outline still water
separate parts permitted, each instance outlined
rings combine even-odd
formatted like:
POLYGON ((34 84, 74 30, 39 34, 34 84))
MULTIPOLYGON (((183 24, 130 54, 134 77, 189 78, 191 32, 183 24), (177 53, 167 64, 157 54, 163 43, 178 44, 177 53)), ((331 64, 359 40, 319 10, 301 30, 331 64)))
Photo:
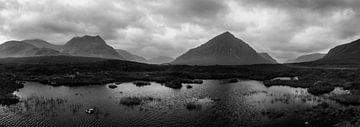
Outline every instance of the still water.
POLYGON ((23 88, 14 93, 21 98, 21 102, 15 105, 7 106, 0 106, 0 126, 89 126, 180 126, 275 126, 304 126, 304 122, 296 111, 314 106, 325 101, 332 106, 336 106, 337 104, 323 96, 319 97, 313 96, 308 93, 306 89, 281 86, 265 87, 262 82, 250 80, 241 80, 236 83, 227 83, 221 80, 204 80, 204 84, 185 84, 181 89, 177 90, 165 87, 160 84, 151 82, 151 85, 139 87, 131 83, 124 83, 117 85, 119 87, 112 89, 107 86, 115 84, 92 86, 70 87, 65 86, 55 87, 32 82, 27 82, 23 88), (151 97, 155 99, 144 101, 139 105, 129 106, 120 104, 120 100, 125 97, 151 97), (187 109, 187 103, 201 105, 194 109, 187 109), (95 112, 92 115, 85 112, 88 108, 94 108, 95 112), (186 88, 185 85, 192 85, 191 89, 186 88))

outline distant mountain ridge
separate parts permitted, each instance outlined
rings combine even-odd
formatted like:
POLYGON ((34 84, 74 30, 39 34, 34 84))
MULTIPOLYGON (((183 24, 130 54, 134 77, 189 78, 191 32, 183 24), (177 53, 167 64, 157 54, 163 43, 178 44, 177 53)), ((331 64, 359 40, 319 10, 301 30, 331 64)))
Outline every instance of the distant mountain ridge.
POLYGON ((148 62, 145 58, 141 56, 135 55, 125 50, 120 49, 116 49, 117 53, 118 53, 122 56, 127 60, 137 62, 146 63, 148 62))
POLYGON ((159 57, 155 57, 148 60, 148 63, 155 64, 160 64, 169 63, 173 61, 174 59, 174 58, 166 56, 157 56, 159 57))
POLYGON ((74 56, 93 57, 103 58, 110 59, 116 59, 132 61, 138 62, 147 63, 147 60, 143 57, 135 55, 125 50, 119 49, 116 50, 112 47, 106 44, 106 42, 99 36, 92 36, 87 35, 80 37, 75 37, 73 38, 63 45, 56 45, 40 39, 31 39, 20 41, 10 41, 6 42, 1 45, 0 58, 11 57, 30 57, 37 56, 60 55, 70 55, 74 56))
POLYGON ((259 55, 256 51, 243 41, 237 38, 229 32, 225 32, 217 36, 204 44, 203 44, 198 47, 191 49, 182 55, 176 58, 171 64, 188 65, 239 65, 262 64, 272 64, 275 63, 259 55))
POLYGON ((326 54, 317 53, 313 53, 313 54, 304 55, 300 56, 293 60, 289 60, 285 62, 287 63, 297 63, 306 62, 315 61, 320 59, 324 57, 326 54))
POLYGON ((118 54, 114 48, 106 44, 106 42, 99 36, 92 36, 84 35, 86 36, 79 37, 75 37, 73 38, 64 45, 62 50, 61 51, 61 52, 76 56, 95 57, 105 58, 112 59, 117 59, 124 60, 126 59, 119 54, 118 54))
POLYGON ((23 41, 9 41, 0 45, 0 56, 1 58, 12 57, 20 57, 39 56, 43 56, 56 55, 60 55, 62 54, 58 51, 52 49, 46 48, 39 48, 33 45, 27 43, 23 41))
POLYGON ((317 62, 332 63, 360 63, 360 39, 344 44, 335 47, 331 49, 330 50, 327 55, 323 56, 325 57, 321 59, 317 62))
POLYGON ((23 40, 23 42, 33 45, 39 48, 46 48, 53 49, 59 51, 62 49, 63 45, 55 45, 43 40, 39 39, 30 39, 28 40, 23 40))

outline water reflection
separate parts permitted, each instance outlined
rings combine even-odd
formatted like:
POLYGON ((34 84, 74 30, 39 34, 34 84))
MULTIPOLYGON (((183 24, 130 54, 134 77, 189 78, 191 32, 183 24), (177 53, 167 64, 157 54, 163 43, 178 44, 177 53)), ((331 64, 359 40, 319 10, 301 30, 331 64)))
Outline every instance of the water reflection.
POLYGON ((300 79, 296 76, 297 77, 278 77, 271 79, 274 80, 298 80, 300 79))
POLYGON ((106 85, 96 86, 68 87, 65 86, 55 87, 29 82, 15 94, 21 98, 21 102, 15 105, 9 106, 0 106, 0 123, 7 126, 29 126, 33 125, 42 126, 117 126, 240 126, 267 125, 276 122, 285 123, 290 120, 293 124, 303 124, 303 121, 296 118, 296 111, 316 105, 322 102, 329 102, 333 107, 337 104, 326 97, 315 97, 308 93, 306 89, 298 88, 294 88, 283 86, 265 87, 261 82, 248 80, 241 80, 236 83, 232 83, 224 84, 224 82, 219 80, 205 80, 203 84, 189 84, 194 88, 190 89, 184 88, 177 90, 171 89, 155 83, 138 87, 132 83, 114 84, 107 85, 117 85, 117 87, 112 89, 106 85), (131 106, 120 103, 121 99, 128 97, 149 98, 145 101, 140 100, 138 105, 131 106), (95 109, 93 114, 87 114, 85 111, 90 108, 95 109), (193 108, 194 106, 196 110, 188 110, 193 108), (292 121, 294 118, 297 122, 292 121))

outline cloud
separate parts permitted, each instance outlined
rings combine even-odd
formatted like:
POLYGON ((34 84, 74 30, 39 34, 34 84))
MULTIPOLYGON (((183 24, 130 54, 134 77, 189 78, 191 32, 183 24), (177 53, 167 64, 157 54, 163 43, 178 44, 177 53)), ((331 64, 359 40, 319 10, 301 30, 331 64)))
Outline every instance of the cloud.
POLYGON ((85 34, 94 35, 100 35, 111 45, 117 48, 122 48, 146 57, 155 57, 161 55, 167 55, 175 57, 209 40, 213 37, 225 31, 229 31, 247 42, 259 52, 267 52, 281 61, 305 54, 316 52, 326 52, 333 46, 359 38, 360 29, 359 14, 360 1, 356 0, 75 0, 0 0, 0 41, 5 41, 11 39, 18 39, 41 38, 57 44, 62 44, 75 36, 81 36, 85 34))

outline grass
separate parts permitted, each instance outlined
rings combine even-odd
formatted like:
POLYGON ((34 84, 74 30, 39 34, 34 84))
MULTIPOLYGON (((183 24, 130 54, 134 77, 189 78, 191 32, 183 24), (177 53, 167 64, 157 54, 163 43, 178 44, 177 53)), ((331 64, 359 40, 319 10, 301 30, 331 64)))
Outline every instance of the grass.
POLYGON ((329 93, 335 89, 335 87, 329 83, 327 82, 318 82, 316 83, 312 86, 309 88, 308 87, 308 92, 314 95, 320 95, 324 94, 329 93))
POLYGON ((154 98, 150 97, 123 97, 125 98, 121 98, 120 103, 121 104, 127 106, 135 106, 140 105, 146 101, 151 101, 155 100, 154 98))
POLYGON ((230 83, 237 83, 238 81, 238 79, 232 78, 233 79, 229 79, 225 82, 230 83))
POLYGON ((203 82, 203 80, 197 79, 185 79, 181 81, 182 83, 193 84, 202 84, 203 82))
POLYGON ((191 110, 198 110, 202 108, 202 105, 194 102, 189 102, 185 104, 186 109, 191 110))
POLYGON ((182 87, 182 83, 177 81, 172 81, 164 83, 164 86, 174 89, 181 89, 182 87))
POLYGON ((189 89, 193 88, 194 87, 190 85, 186 85, 186 88, 189 89))
POLYGON ((152 84, 150 82, 140 81, 136 81, 132 83, 139 87, 150 85, 152 84))
POLYGON ((19 98, 13 95, 0 95, 0 105, 10 105, 15 104, 19 102, 19 98))
POLYGON ((360 105, 360 95, 344 94, 340 95, 336 95, 331 97, 331 99, 332 99, 342 104, 347 105, 356 105, 356 106, 360 105))
MULTIPOLYGON (((309 88, 310 93, 317 94, 326 93, 334 87, 344 87, 352 89, 356 89, 360 87, 356 82, 360 82, 360 69, 331 69, 317 68, 322 65, 316 65, 314 69, 311 64, 281 65, 253 65, 231 66, 222 66, 218 65, 210 66, 197 66, 175 65, 153 65, 117 60, 81 58, 85 60, 76 61, 74 57, 55 56, 49 57, 17 58, 0 60, 0 95, 11 93, 20 88, 14 81, 33 81, 56 86, 63 85, 70 86, 93 85, 104 84, 116 82, 148 81, 152 81, 164 84, 167 87, 175 89, 182 89, 182 83, 202 83, 202 79, 232 79, 228 82, 236 82, 235 78, 240 78, 253 80, 264 81, 265 86, 282 85, 296 87, 309 88), (288 81, 274 80, 270 80, 276 77, 293 77, 298 76, 299 80, 288 81), (330 82, 330 86, 318 86, 314 84, 318 81, 330 82), (57 62, 60 59, 68 62, 57 62), (345 82, 354 82, 349 84, 345 82)), ((135 83, 141 86, 145 85, 149 83, 135 83)), ((335 65, 337 67, 342 65, 335 65)), ((360 66, 353 66, 357 68, 360 66)))
POLYGON ((117 87, 117 85, 116 85, 111 84, 107 86, 112 89, 118 88, 117 87))

